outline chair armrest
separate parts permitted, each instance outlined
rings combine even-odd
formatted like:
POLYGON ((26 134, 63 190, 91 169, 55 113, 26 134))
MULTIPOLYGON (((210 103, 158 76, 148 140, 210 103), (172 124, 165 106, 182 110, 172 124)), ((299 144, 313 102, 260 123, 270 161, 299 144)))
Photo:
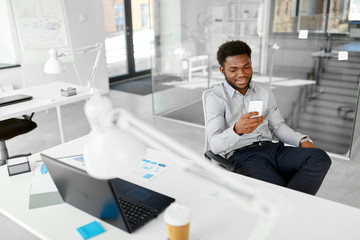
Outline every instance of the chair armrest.
POLYGON ((215 154, 210 150, 209 150, 205 152, 204 155, 207 159, 216 161, 218 163, 223 167, 232 172, 236 171, 235 170, 235 165, 231 162, 225 158, 220 155, 215 154))
POLYGON ((34 116, 34 111, 30 116, 28 115, 23 115, 24 119, 31 121, 33 116, 34 116))

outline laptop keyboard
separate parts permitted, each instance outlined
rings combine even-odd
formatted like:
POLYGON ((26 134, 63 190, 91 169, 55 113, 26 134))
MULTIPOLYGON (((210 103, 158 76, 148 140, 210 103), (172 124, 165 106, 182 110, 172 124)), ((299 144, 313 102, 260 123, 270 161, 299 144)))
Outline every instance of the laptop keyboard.
POLYGON ((148 221, 153 218, 157 215, 157 210, 152 208, 127 199, 122 197, 118 197, 119 202, 124 214, 126 219, 129 223, 130 224, 132 229, 134 229, 144 224, 148 221))

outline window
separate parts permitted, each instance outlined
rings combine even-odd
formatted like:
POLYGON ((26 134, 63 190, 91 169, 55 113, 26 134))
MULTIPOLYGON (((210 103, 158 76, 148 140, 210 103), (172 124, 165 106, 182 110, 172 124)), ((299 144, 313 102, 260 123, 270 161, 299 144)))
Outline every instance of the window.
POLYGON ((141 12, 142 28, 149 28, 150 26, 149 22, 150 18, 149 13, 149 5, 147 4, 141 4, 141 12))
POLYGON ((323 33, 325 32, 330 33, 348 33, 349 0, 275 0, 273 19, 273 32, 295 32, 301 30, 309 30, 310 32, 323 33))
POLYGON ((19 59, 16 52, 15 47, 17 43, 14 32, 11 30, 14 29, 12 21, 11 14, 9 6, 9 2, 6 0, 0 0, 0 30, 1 34, 0 43, 0 69, 9 67, 18 66, 19 62, 19 59))

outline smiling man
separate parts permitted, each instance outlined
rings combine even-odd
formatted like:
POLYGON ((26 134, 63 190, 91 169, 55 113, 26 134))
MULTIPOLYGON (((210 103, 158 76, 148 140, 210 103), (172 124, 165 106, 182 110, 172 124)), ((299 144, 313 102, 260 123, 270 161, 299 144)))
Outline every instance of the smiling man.
POLYGON ((275 98, 268 85, 263 83, 253 82, 252 77, 251 49, 245 42, 237 40, 224 43, 218 48, 217 59, 220 65, 220 70, 226 81, 216 86, 206 99, 206 117, 207 121, 206 128, 210 149, 216 154, 220 154, 235 164, 237 173, 310 194, 315 195, 322 183, 331 164, 330 158, 323 150, 315 148, 309 136, 296 132, 285 124, 276 103, 275 98), (249 101, 263 101, 262 116, 257 116, 259 112, 249 112, 249 101), (273 142, 273 136, 274 136, 282 142, 273 142), (284 142, 293 146, 284 146, 284 142))

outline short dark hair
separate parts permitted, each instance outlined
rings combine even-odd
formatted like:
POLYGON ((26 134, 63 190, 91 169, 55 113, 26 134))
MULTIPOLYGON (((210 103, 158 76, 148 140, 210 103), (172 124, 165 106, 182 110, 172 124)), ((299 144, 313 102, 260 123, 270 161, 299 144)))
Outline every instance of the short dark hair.
POLYGON ((227 57, 230 56, 234 56, 243 54, 247 54, 251 60, 251 49, 248 45, 248 44, 240 40, 231 40, 233 41, 228 41, 222 44, 219 48, 217 52, 217 59, 219 64, 223 67, 227 57))

